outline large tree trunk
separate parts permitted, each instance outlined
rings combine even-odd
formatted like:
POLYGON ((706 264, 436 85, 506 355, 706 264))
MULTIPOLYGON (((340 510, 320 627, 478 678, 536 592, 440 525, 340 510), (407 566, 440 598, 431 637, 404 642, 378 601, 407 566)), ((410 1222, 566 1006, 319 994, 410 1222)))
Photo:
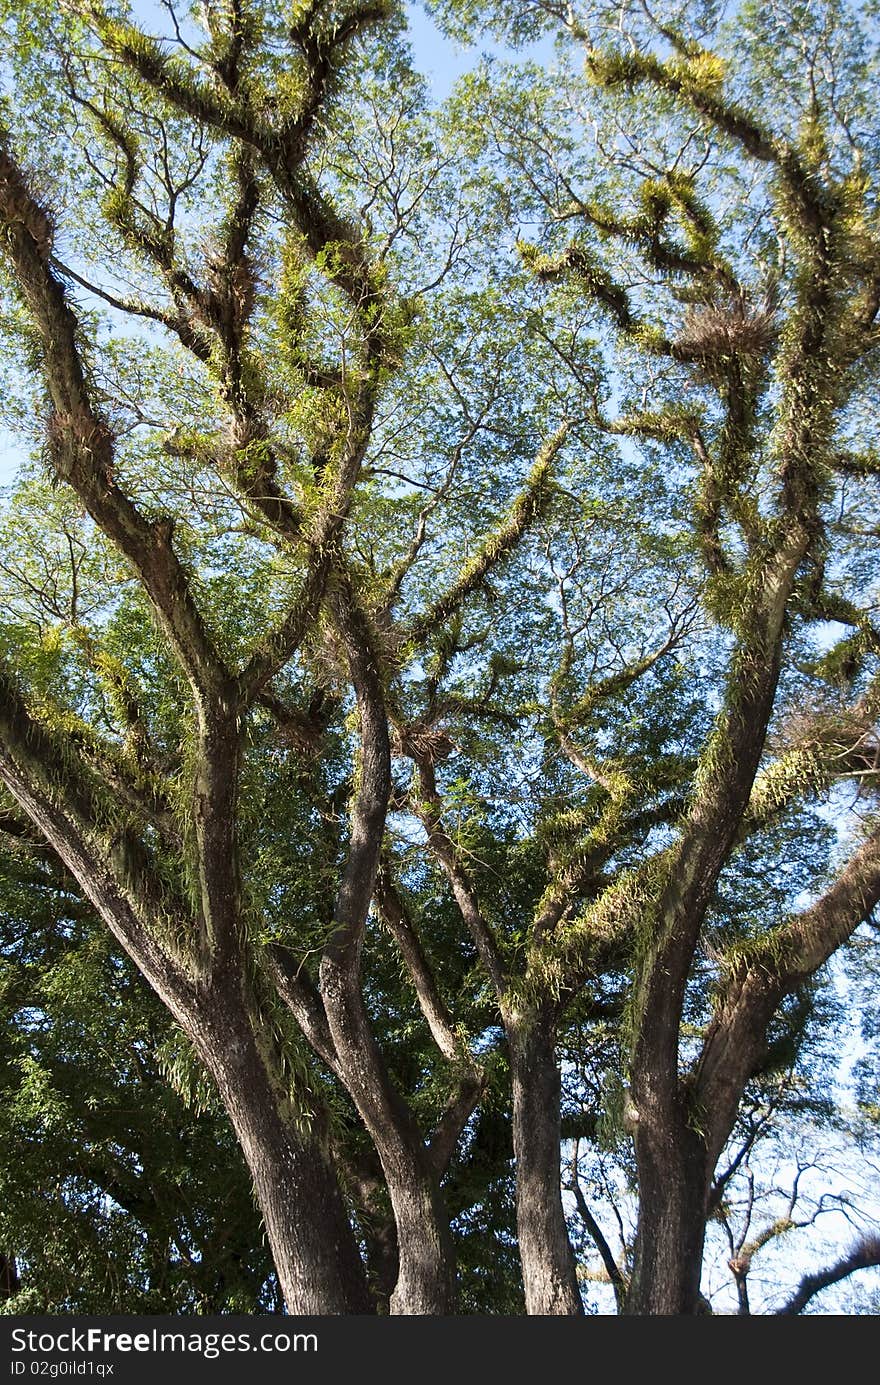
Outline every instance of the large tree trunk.
POLYGON ((390 1300, 390 1313, 402 1315, 447 1315, 455 1312, 455 1265, 452 1241, 437 1194, 430 1187, 428 1181, 407 1170, 389 1182, 397 1232, 399 1259, 399 1276, 390 1300))
POLYGON ((578 1315, 584 1312, 562 1203, 560 1153, 560 1080, 555 1051, 555 1024, 546 1014, 531 1014, 508 1023, 513 1099, 513 1137, 517 1186, 517 1227, 527 1313, 531 1315, 578 1315))
POLYGON ((305 1131, 278 1071, 274 1069, 269 1042, 260 1039, 234 982, 205 992, 187 1027, 205 1064, 212 1073, 252 1175, 278 1277, 289 1313, 300 1315, 368 1314, 376 1311, 367 1290, 364 1269, 331 1161, 327 1141, 318 1130, 305 1131))
POLYGON ((410 1111, 393 1087, 364 1009, 358 973, 338 962, 329 950, 321 965, 322 993, 341 1075, 377 1150, 394 1215, 398 1257, 398 1278, 390 1298, 390 1313, 405 1315, 446 1315, 454 1312, 455 1284, 454 1248, 437 1178, 431 1168, 422 1138, 410 1111))
POLYGON ((14 1257, 0 1252, 0 1301, 6 1300, 14 1296, 19 1292, 20 1284, 14 1257))
POLYGON ((370 908, 384 833, 391 782, 391 754, 388 717, 372 632, 350 591, 339 591, 334 602, 334 614, 345 648, 357 697, 361 742, 357 790, 351 814, 349 851, 334 909, 334 928, 320 963, 320 991, 337 1069, 373 1141, 382 1165, 396 1224, 399 1276, 389 1302, 392 1314, 448 1314, 454 1311, 454 1261, 452 1241, 436 1175, 412 1112, 396 1090, 375 1037, 362 988, 361 959, 367 915, 370 908))
POLYGON ((707 1202, 706 1151, 703 1139, 685 1124, 683 1117, 646 1129, 639 1127, 634 1131, 639 1185, 639 1214, 634 1254, 633 1274, 622 1312, 631 1315, 693 1315, 702 1311, 700 1288, 707 1202))

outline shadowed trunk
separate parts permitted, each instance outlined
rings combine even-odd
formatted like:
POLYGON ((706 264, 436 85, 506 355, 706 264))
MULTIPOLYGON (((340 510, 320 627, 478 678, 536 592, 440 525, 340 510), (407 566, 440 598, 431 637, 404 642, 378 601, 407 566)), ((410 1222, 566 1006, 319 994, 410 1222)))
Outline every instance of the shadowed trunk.
POLYGON ((508 1026, 513 1097, 513 1137, 517 1184, 517 1228, 527 1312, 531 1315, 578 1315, 584 1313, 561 1198, 560 1141, 560 1079, 555 1050, 555 1029, 552 1019, 543 1013, 514 1020, 508 1026))
POLYGON ((702 1138, 686 1125, 682 1113, 676 1112, 675 1118, 657 1122, 653 1129, 636 1128, 635 1143, 639 1182, 639 1213, 632 1276, 622 1311, 628 1315, 694 1315, 702 1311, 700 1288, 707 1202, 706 1151, 702 1138))
POLYGON ((0 1251, 0 1301, 10 1299, 19 1292, 20 1284, 14 1257, 5 1254, 0 1251))
POLYGON ((391 1314, 447 1314, 454 1311, 454 1256, 447 1216, 424 1141, 411 1110, 393 1086, 362 995, 361 959, 366 920, 371 901, 384 834, 391 781, 391 757, 388 721, 373 634, 350 590, 339 590, 333 606, 357 696, 361 741, 359 780, 351 812, 349 852, 335 907, 335 928, 320 963, 320 994, 337 1070, 369 1132, 381 1162, 396 1223, 399 1275, 389 1301, 391 1314))
POLYGON ((399 1276, 390 1297, 390 1313, 407 1315, 444 1315, 454 1312, 455 1284, 454 1250, 439 1185, 429 1163, 428 1155, 411 1112, 394 1090, 364 1011, 359 988, 329 954, 321 963, 322 989, 342 1076, 372 1138, 380 1160, 394 1216, 399 1276))
POLYGON ((364 1270, 327 1148, 318 1131, 305 1132, 277 1070, 273 1071, 268 1043, 261 1044, 234 984, 206 993, 189 1029, 199 1052, 215 1080, 252 1176, 276 1269, 289 1313, 301 1315, 340 1315, 367 1314, 376 1311, 367 1291, 364 1270))

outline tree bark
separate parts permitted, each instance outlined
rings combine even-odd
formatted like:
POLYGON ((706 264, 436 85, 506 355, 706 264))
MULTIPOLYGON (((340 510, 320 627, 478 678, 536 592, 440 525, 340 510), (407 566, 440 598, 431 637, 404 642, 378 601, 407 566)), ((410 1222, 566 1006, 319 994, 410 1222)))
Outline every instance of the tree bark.
POLYGON ((444 1315, 454 1312, 455 1274, 453 1245, 438 1183, 430 1164, 428 1152, 409 1109, 394 1090, 364 1009, 358 979, 350 977, 330 953, 321 963, 321 989, 342 1078, 368 1130, 379 1155, 395 1219, 399 1268, 398 1279, 390 1299, 390 1313, 410 1315, 444 1315))
POLYGON ((513 1103, 513 1138, 517 1185, 517 1227, 527 1314, 532 1315, 581 1315, 583 1310, 562 1202, 560 1156, 560 1102, 561 1084, 555 1050, 555 1023, 547 1013, 533 1013, 508 1021, 513 1103))
POLYGON ((15 1260, 13 1256, 0 1252, 0 1301, 7 1300, 13 1297, 19 1292, 20 1284, 15 1260))
POLYGON ((626 1315, 695 1315, 703 1310, 700 1288, 708 1193, 705 1143, 700 1135, 686 1124, 686 1111, 677 1108, 673 1114, 649 1123, 639 1120, 634 1133, 639 1187, 639 1214, 635 1243, 633 1272, 622 1310, 626 1315))
POLYGON ((271 1251, 288 1311, 298 1315, 348 1315, 372 1313, 376 1310, 367 1290, 364 1269, 330 1158, 328 1142, 314 1129, 306 1132, 271 1058, 270 1044, 259 1035, 234 981, 203 992, 197 1012, 189 1017, 188 1031, 215 1081, 251 1172, 271 1251))
POLYGON ((365 928, 380 857, 391 785, 391 753, 385 697, 371 629, 346 582, 342 580, 333 605, 336 623, 344 644, 357 697, 361 741, 358 783, 351 809, 349 851, 334 911, 335 926, 320 962, 320 994, 337 1070, 371 1136, 381 1162, 396 1223, 400 1275, 389 1302, 391 1314, 448 1314, 454 1310, 454 1259, 452 1241, 437 1179, 423 1138, 410 1109, 394 1087, 375 1036, 362 991, 361 960, 365 928))

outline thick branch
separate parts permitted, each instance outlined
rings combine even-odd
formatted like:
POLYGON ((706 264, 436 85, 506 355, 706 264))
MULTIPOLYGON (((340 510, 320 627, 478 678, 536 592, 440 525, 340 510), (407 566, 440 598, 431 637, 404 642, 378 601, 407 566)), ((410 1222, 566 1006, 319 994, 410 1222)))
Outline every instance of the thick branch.
POLYGON ((436 1180, 442 1178, 455 1154, 462 1131, 479 1103, 485 1088, 485 1081, 482 1073, 475 1069, 464 1074, 430 1138, 427 1152, 428 1162, 436 1180))
POLYGON ((426 759, 418 762, 420 797, 413 807, 426 829, 430 848, 449 879, 454 897, 485 969, 499 998, 504 995, 507 984, 504 964, 494 936, 484 917, 475 888, 451 839, 442 824, 443 804, 437 789, 433 767, 426 759))
POLYGON ((767 1027, 782 997, 809 979, 867 918, 880 901, 880 828, 865 840, 830 887, 814 904, 756 941, 731 960, 694 1075, 694 1100, 709 1122, 706 1134, 710 1163, 713 1167, 731 1131, 745 1083, 758 1065, 765 1046, 767 1027))
POLYGON ((548 496, 548 481, 552 464, 567 438, 568 427, 564 424, 542 449, 527 479, 525 487, 515 500, 508 516, 495 533, 486 539, 478 553, 468 563, 453 586, 433 603, 431 607, 413 620, 406 631, 410 638, 420 640, 448 621, 472 592, 477 589, 493 568, 513 550, 540 511, 548 496))
POLYGON ((4 228, 4 247, 41 339, 46 381, 53 407, 49 428, 49 451, 56 471, 73 489, 100 529, 114 542, 135 569, 198 699, 222 696, 229 688, 229 675, 211 641, 192 596, 188 580, 172 546, 173 523, 166 519, 147 522, 117 485, 113 475, 113 442, 110 432, 93 405, 79 346, 79 325, 62 285, 50 266, 53 227, 48 216, 29 193, 24 175, 5 147, 0 147, 0 221, 4 228))
POLYGON ((756 575, 750 622, 733 660, 728 680, 727 704, 703 753, 694 803, 683 825, 681 837, 669 856, 669 865, 656 904, 656 932, 641 962, 635 1010, 636 1026, 632 1061, 637 1105, 671 1100, 677 1089, 679 1022, 686 978, 696 940, 721 871, 735 843, 759 764, 779 678, 785 613, 796 571, 809 547, 810 530, 794 522, 781 547, 756 575))
POLYGON ((313 984, 302 963, 297 964, 292 952, 274 943, 267 949, 271 974, 279 994, 289 1008, 314 1052, 345 1085, 321 996, 313 984))
POLYGON ((467 1051, 455 1031, 452 1017, 440 993, 428 960, 399 891, 386 864, 376 875, 375 897, 382 919, 392 936, 402 956, 414 985, 419 1005, 439 1050, 451 1062, 459 1062, 467 1051))
POLYGON ((803 1277, 795 1293, 782 1308, 776 1310, 778 1315, 799 1315, 814 1296, 827 1287, 839 1282, 859 1270, 880 1265, 880 1236, 868 1235, 840 1260, 820 1271, 803 1277))
POLYGON ((120 822, 113 804, 105 801, 84 767, 77 766, 71 746, 61 747, 30 715, 14 685, 0 669, 0 779, 67 868, 115 936, 175 1014, 179 1014, 189 969, 198 964, 199 940, 188 909, 158 877, 143 848, 120 822), (180 933, 189 926, 193 932, 188 939, 180 933))

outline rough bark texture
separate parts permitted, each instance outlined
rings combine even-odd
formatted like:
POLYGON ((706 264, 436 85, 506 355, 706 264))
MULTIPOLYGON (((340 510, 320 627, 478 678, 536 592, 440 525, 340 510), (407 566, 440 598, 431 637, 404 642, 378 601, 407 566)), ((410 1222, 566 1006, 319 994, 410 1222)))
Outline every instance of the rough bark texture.
POLYGON ((639 1184, 639 1215, 633 1272, 622 1310, 627 1315, 694 1315, 701 1311, 700 1285, 706 1213, 707 1189, 705 1149, 701 1136, 686 1126, 683 1110, 673 1120, 650 1129, 636 1129, 635 1142, 639 1184))
POLYGON ((527 1312, 531 1315, 580 1315, 583 1311, 561 1197, 560 1156, 560 1078, 555 1051, 555 1030, 551 1019, 543 1015, 514 1020, 508 1024, 513 1095, 513 1138, 517 1180, 517 1228, 527 1312))
POLYGON ((336 902, 335 928, 320 963, 320 992, 339 1072, 373 1141, 381 1161, 396 1222, 400 1274, 389 1304, 393 1314, 444 1314, 452 1311, 454 1299, 454 1259, 448 1222, 422 1135, 408 1106, 393 1087, 364 1002, 361 977, 363 937, 381 851, 391 779, 389 733, 382 686, 369 628, 347 592, 335 603, 335 614, 345 645, 358 702, 361 751, 358 786, 353 807, 348 858, 336 902))
POLYGON ((0 1300, 10 1299, 19 1291, 20 1285, 14 1257, 4 1254, 0 1251, 0 1300))
POLYGON ((317 1131, 305 1132, 277 1076, 268 1070, 267 1062, 233 983, 205 994, 198 1014, 190 1016, 190 1031, 202 1058, 213 1075, 252 1174, 287 1309, 293 1314, 365 1314, 375 1311, 366 1287, 363 1267, 327 1149, 317 1131))
POLYGON ((454 1257, 448 1221, 422 1138, 407 1108, 394 1091, 360 1003, 360 988, 346 999, 341 995, 347 985, 345 978, 326 956, 322 964, 322 991, 332 1023, 334 1042, 344 1080, 378 1150, 395 1218, 399 1264, 398 1279, 389 1302, 392 1314, 447 1314, 454 1310, 454 1257))

